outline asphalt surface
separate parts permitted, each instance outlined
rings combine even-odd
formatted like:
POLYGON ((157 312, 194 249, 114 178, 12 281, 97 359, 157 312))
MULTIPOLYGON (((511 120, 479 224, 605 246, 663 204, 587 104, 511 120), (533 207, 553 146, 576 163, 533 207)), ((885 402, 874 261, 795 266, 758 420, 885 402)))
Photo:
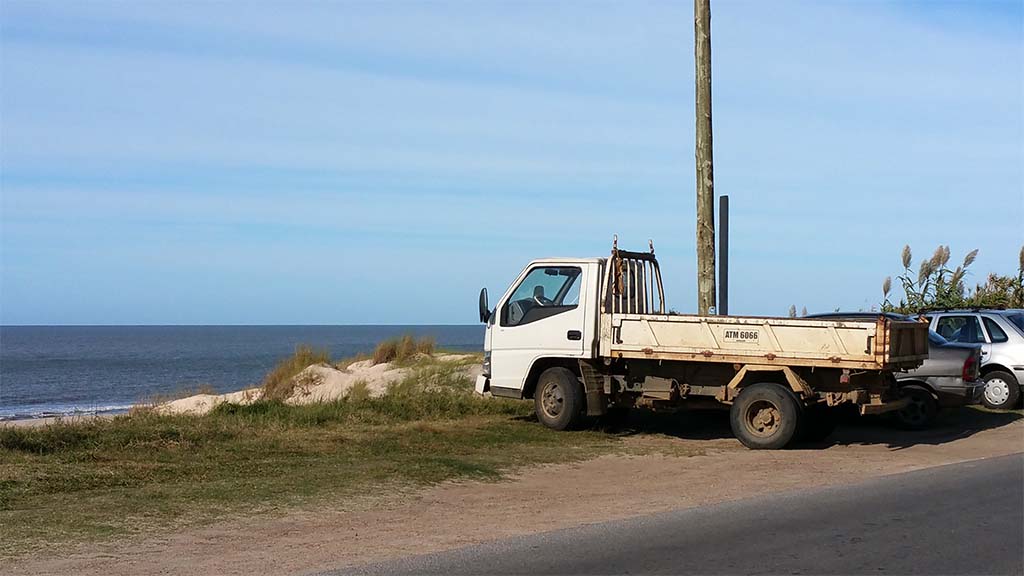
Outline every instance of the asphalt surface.
MULTIPOLYGON (((843 486, 797 491, 538 534, 383 563, 339 570, 333 574, 1024 574, 1024 453, 921 470, 843 486)), ((601 505, 587 502, 582 490, 579 505, 601 505)))

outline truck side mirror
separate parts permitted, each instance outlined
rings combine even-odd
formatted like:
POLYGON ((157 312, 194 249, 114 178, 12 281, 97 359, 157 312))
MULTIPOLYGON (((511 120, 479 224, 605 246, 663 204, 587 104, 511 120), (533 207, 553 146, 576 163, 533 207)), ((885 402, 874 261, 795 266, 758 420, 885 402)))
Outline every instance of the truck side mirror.
POLYGON ((481 323, 487 323, 490 318, 490 312, 488 304, 488 295, 486 287, 481 289, 479 297, 479 316, 481 323))

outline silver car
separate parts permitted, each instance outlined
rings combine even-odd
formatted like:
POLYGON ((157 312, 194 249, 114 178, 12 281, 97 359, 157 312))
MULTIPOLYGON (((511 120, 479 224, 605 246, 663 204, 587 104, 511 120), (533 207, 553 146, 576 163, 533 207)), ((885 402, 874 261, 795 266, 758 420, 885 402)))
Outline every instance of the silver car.
POLYGON ((925 316, 930 321, 930 328, 952 342, 980 345, 982 358, 981 375, 986 384, 981 400, 986 407, 997 409, 1011 409, 1018 405, 1022 396, 1021 386, 1024 382, 1024 310, 997 310, 975 309, 971 310, 948 310, 929 312, 925 316))

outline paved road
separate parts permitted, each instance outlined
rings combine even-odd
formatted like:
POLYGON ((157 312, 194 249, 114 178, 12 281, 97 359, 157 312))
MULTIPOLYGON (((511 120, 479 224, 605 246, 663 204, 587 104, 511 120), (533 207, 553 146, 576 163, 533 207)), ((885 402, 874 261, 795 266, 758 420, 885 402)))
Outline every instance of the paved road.
POLYGON ((787 493, 557 531, 336 572, 344 573, 429 574, 776 574, 1024 574, 1024 453, 894 475, 852 485, 787 493))

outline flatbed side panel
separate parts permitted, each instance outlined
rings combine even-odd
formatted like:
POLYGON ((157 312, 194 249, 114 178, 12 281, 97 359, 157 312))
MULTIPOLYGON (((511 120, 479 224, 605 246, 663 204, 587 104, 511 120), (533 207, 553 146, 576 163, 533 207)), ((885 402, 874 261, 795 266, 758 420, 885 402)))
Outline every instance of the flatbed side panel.
POLYGON ((830 322, 731 317, 616 315, 613 320, 613 347, 620 348, 635 347, 656 349, 661 352, 703 353, 707 351, 754 357, 807 358, 826 360, 837 358, 862 362, 876 361, 875 351, 871 345, 877 330, 876 322, 830 322))
POLYGON ((604 319, 602 350, 607 350, 610 356, 697 361, 745 363, 750 362, 779 365, 810 366, 879 370, 902 366, 917 366, 927 355, 927 327, 920 333, 921 326, 908 322, 861 322, 771 318, 616 314, 604 319), (894 349, 900 355, 890 356, 894 349))

